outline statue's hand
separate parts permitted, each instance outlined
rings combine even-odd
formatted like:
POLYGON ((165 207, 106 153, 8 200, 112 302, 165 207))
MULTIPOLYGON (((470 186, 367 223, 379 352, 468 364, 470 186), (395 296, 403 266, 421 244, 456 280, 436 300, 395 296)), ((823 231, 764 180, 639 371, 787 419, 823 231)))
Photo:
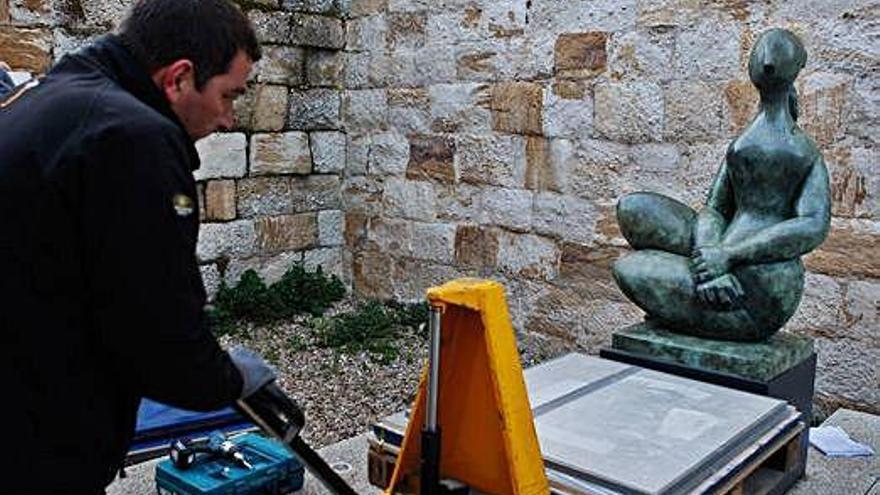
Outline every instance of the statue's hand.
POLYGON ((696 284, 702 284, 718 278, 728 273, 731 267, 730 255, 726 248, 718 245, 696 247, 692 255, 694 279, 696 284))
POLYGON ((733 275, 728 273, 723 275, 708 282, 697 285, 696 292, 698 299, 705 305, 718 310, 727 311, 740 308, 744 294, 743 288, 737 278, 733 275))

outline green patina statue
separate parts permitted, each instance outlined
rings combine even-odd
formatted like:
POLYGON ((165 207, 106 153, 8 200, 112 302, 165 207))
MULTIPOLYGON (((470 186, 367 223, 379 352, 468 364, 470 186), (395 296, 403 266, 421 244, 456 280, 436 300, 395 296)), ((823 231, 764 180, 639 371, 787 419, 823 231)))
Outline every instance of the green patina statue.
POLYGON ((760 110, 748 127, 731 143, 709 193, 705 207, 698 213, 684 204, 658 194, 644 192, 627 195, 617 205, 618 222, 625 238, 636 251, 617 260, 612 273, 623 292, 646 312, 648 322, 655 322, 669 331, 725 340, 760 341, 776 333, 795 312, 803 292, 804 270, 800 257, 817 247, 826 238, 830 221, 830 197, 828 171, 814 142, 797 126, 798 104, 793 82, 807 60, 802 42, 788 30, 773 29, 762 34, 752 49, 748 69, 751 80, 760 92, 760 110))

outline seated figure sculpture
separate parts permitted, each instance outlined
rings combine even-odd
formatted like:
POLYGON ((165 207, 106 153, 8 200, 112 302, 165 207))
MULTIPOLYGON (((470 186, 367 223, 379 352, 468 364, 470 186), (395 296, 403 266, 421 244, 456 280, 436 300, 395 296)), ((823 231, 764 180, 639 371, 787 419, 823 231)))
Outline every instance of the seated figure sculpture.
POLYGON ((699 213, 671 198, 648 192, 633 193, 622 198, 617 205, 617 217, 623 235, 635 251, 616 261, 613 270, 615 280, 624 293, 647 313, 647 321, 673 332, 725 340, 760 341, 776 333, 795 312, 803 292, 804 270, 800 257, 817 247, 826 238, 830 221, 830 193, 828 172, 817 146, 797 125, 798 109, 794 81, 806 61, 806 52, 800 40, 788 30, 772 29, 762 34, 753 46, 748 66, 749 75, 760 94, 760 111, 746 129, 729 145, 726 156, 711 187, 705 207, 699 213))

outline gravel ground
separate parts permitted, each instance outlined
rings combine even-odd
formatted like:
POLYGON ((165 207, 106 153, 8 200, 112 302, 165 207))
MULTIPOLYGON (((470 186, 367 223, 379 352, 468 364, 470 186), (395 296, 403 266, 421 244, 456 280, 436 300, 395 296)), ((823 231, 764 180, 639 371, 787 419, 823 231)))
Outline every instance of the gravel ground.
MULTIPOLYGON (((227 335, 220 338, 221 344, 227 347, 240 344, 259 352, 277 368, 280 386, 297 401, 306 413, 306 426, 302 437, 316 449, 362 433, 380 418, 409 407, 414 399, 420 375, 427 357, 427 340, 412 329, 405 331, 396 342, 399 351, 394 359, 386 359, 363 352, 354 354, 335 349, 321 348, 309 324, 309 317, 303 316, 281 323, 266 326, 244 325, 246 331, 234 336, 227 335)), ((525 367, 570 351, 570 346, 538 336, 523 336, 519 339, 521 359, 525 367)), ((326 317, 350 311, 356 306, 356 301, 348 299, 339 303, 327 312, 326 317)))

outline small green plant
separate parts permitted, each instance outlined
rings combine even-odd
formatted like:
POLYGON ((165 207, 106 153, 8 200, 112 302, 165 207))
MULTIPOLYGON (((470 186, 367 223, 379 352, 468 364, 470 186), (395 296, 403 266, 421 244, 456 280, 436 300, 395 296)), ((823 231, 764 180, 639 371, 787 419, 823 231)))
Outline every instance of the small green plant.
POLYGON ((289 268, 278 282, 268 287, 254 270, 249 270, 243 273, 238 283, 233 288, 222 282, 214 301, 213 309, 208 312, 208 321, 217 334, 240 333, 235 323, 243 320, 263 324, 290 318, 295 315, 307 313, 316 316, 322 315, 332 304, 341 300, 345 295, 345 287, 336 275, 326 276, 320 266, 313 272, 308 272, 301 264, 295 264, 289 268))

